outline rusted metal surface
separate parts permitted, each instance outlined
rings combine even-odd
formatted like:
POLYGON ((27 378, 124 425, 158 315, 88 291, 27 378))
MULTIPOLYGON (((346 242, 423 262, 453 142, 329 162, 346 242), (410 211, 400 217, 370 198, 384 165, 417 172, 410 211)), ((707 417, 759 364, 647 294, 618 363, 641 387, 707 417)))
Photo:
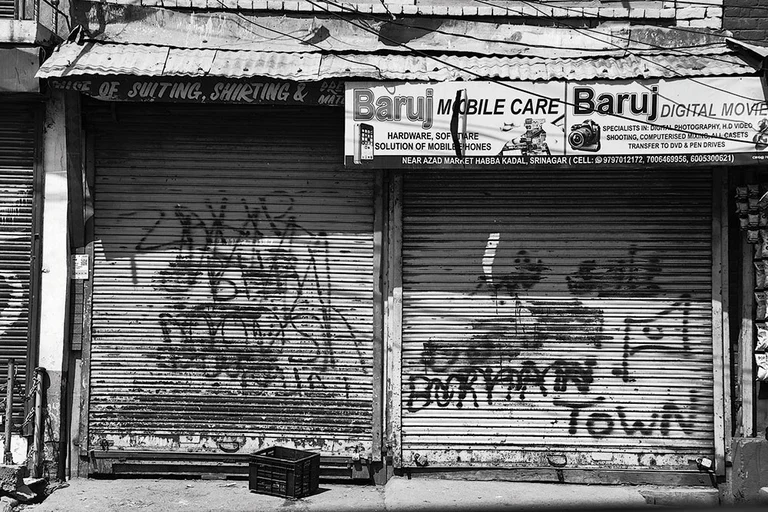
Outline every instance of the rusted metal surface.
POLYGON ((277 16, 266 13, 198 12, 142 7, 140 20, 133 11, 122 6, 91 3, 83 16, 90 20, 84 44, 64 43, 44 65, 37 77, 132 74, 142 76, 202 76, 242 78, 259 76, 304 81, 349 77, 397 80, 445 80, 491 78, 514 80, 607 79, 750 74, 756 69, 727 46, 723 35, 702 30, 685 31, 619 22, 605 23, 586 30, 570 30, 557 27, 446 18, 425 17, 400 20, 326 16, 277 16))
POLYGON ((453 55, 440 55, 435 57, 390 55, 386 56, 367 55, 355 56, 324 56, 320 76, 330 75, 335 77, 354 76, 395 80, 427 80, 442 81, 490 78, 515 81, 553 80, 560 79, 580 80, 599 79, 661 78, 752 74, 755 69, 743 59, 735 55, 627 55, 622 57, 586 58, 558 58, 554 51, 551 58, 505 57, 468 57, 453 55))
POLYGON ((264 445, 279 444, 335 454, 366 453, 370 456, 372 429, 373 176, 340 170, 341 112, 325 109, 303 109, 146 107, 121 105, 114 123, 107 108, 89 114, 89 129, 96 130, 95 167, 95 244, 89 433, 91 448, 182 452, 249 453, 264 445))
POLYGON ((479 173, 457 176, 431 173, 407 174, 404 187, 403 254, 402 460, 404 466, 474 466, 485 465, 596 468, 694 469, 697 458, 714 456, 712 315, 711 174, 629 170, 610 174, 558 172, 479 173))
POLYGON ((190 48, 173 48, 160 46, 129 44, 108 44, 91 42, 84 45, 69 43, 63 45, 51 59, 47 60, 38 74, 38 78, 63 77, 82 75, 114 75, 165 76, 214 76, 238 78, 257 75, 298 80, 312 80, 317 78, 322 59, 321 54, 307 54, 275 52, 202 50, 190 48))
MULTIPOLYGON (((35 136, 35 121, 34 108, 28 105, 9 103, 0 103, 0 201, 0 371, 4 376, 9 358, 15 359, 18 373, 16 381, 23 383, 26 375, 27 353, 29 330, 30 287, 32 244, 35 136)), ((14 420, 19 423, 23 418, 23 403, 18 394, 14 409, 14 420)))
POLYGON ((266 13, 207 12, 146 7, 137 8, 96 3, 83 3, 86 35, 104 42, 144 44, 204 49, 276 51, 299 53, 332 52, 379 52, 408 53, 414 51, 492 55, 549 57, 554 50, 568 57, 595 55, 621 55, 628 51, 655 52, 660 48, 697 52, 705 45, 723 43, 725 36, 707 30, 683 31, 649 25, 631 24, 627 22, 605 22, 585 31, 549 26, 540 26, 512 21, 506 23, 442 17, 423 17, 394 20, 384 17, 353 16, 346 12, 345 19, 329 14, 315 16, 266 13))
POLYGON ((97 75, 135 75, 153 77, 197 76, 239 78, 259 76, 300 81, 308 81, 352 77, 393 80, 447 80, 489 78, 508 80, 601 79, 660 78, 751 74, 756 70, 742 58, 734 54, 690 55, 683 54, 629 55, 618 57, 561 58, 555 52, 549 58, 531 57, 479 57, 445 54, 435 56, 392 54, 320 54, 224 50, 218 51, 129 44, 88 43, 83 46, 68 42, 43 64, 37 77, 43 78, 97 75))

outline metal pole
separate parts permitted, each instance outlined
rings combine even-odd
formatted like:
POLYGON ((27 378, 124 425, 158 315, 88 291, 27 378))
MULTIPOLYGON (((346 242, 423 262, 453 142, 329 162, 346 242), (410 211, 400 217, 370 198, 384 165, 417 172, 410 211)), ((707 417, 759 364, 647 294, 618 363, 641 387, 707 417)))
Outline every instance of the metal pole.
POLYGON ((4 439, 4 464, 13 464, 13 459, 11 447, 11 442, 13 419, 13 403, 14 379, 14 359, 9 359, 8 364, 8 373, 6 385, 6 399, 4 439))
MULTIPOLYGON (((58 35, 58 22, 60 9, 59 8, 60 0, 52 0, 53 12, 53 21, 54 33, 58 35)), ((39 0, 36 0, 36 5, 40 6, 39 5, 39 0)), ((39 13, 36 17, 39 17, 39 13)))
POLYGON ((35 394, 35 421, 33 447, 33 477, 38 478, 42 477, 42 472, 41 463, 43 455, 43 416, 44 412, 43 407, 43 395, 45 368, 37 367, 34 381, 36 383, 35 394))

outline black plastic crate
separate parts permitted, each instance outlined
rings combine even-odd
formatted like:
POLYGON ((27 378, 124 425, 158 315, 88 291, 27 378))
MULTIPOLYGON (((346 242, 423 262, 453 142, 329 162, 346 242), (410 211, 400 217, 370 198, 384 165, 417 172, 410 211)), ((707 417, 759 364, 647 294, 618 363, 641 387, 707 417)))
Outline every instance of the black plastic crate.
POLYGON ((319 480, 320 454, 277 446, 263 449, 252 454, 249 466, 249 489, 253 492, 295 499, 311 495, 318 490, 319 480))

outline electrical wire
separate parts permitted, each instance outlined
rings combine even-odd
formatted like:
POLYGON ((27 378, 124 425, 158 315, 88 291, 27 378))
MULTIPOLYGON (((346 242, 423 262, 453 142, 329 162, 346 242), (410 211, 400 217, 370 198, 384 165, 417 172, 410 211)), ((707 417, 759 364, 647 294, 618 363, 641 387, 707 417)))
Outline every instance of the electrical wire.
MULTIPOLYGON (((657 66, 667 70, 679 76, 684 77, 672 68, 667 67, 657 63, 652 60, 637 54, 612 42, 597 38, 588 34, 584 35, 604 44, 610 44, 640 59, 645 60, 657 66)), ((306 43, 303 39, 259 24, 237 13, 238 17, 263 29, 271 31, 283 36, 292 38, 304 44, 308 44, 322 51, 326 51, 321 46, 311 43, 306 43)), ((523 1, 522 3, 528 5, 545 17, 550 18, 564 26, 580 33, 583 31, 592 32, 596 32, 603 36, 607 36, 601 32, 572 26, 568 24, 554 20, 554 17, 547 15, 530 3, 539 3, 532 0, 530 1, 523 1)), ((742 95, 691 79, 693 81, 709 88, 745 99, 752 101, 762 101, 757 98, 753 98, 742 95)), ((337 54, 337 58, 356 64, 373 66, 381 77, 381 69, 373 64, 357 61, 337 54)), ((329 0, 322 0, 327 4, 358 14, 365 14, 353 8, 347 8, 347 7, 329 0)), ((476 2, 498 8, 509 10, 508 8, 496 5, 483 0, 475 0, 476 2)), ((629 38, 613 35, 608 36, 627 40, 629 42, 640 42, 629 38)), ((380 34, 366 25, 365 30, 378 34, 380 34)), ((489 40, 468 36, 474 39, 485 42, 492 42, 489 40)), ((712 60, 718 60, 732 64, 731 61, 709 57, 712 60)), ((732 121, 728 119, 709 117, 709 118, 721 121, 732 121)), ((330 11, 310 1, 310 3, 330 13, 330 11)), ((457 35, 446 31, 440 31, 447 35, 457 35)), ((223 6, 225 5, 222 0, 216 0, 223 6)), ((670 98, 659 96, 674 103, 670 98)), ((657 46, 656 48, 665 49, 657 46)))
MULTIPOLYGON (((673 68, 660 64, 654 60, 622 47, 610 41, 603 40, 584 32, 598 32, 596 31, 573 26, 564 22, 559 21, 530 4, 528 0, 521 0, 521 3, 528 5, 545 17, 564 27, 582 34, 605 44, 609 44, 619 49, 623 50, 639 59, 646 61, 656 66, 667 70, 680 77, 685 77, 679 73, 673 68)), ((689 77, 686 77, 693 82, 717 91, 755 102, 764 101, 763 99, 749 97, 708 84, 701 82, 689 77)), ((479 3, 503 9, 504 7, 496 5, 486 0, 473 0, 479 3)), ((631 39, 612 35, 608 37, 615 37, 632 41, 631 39)), ((714 118, 723 121, 729 121, 725 119, 714 118)), ((601 33, 600 35, 606 35, 601 33)))
MULTIPOLYGON (((305 40, 297 36, 266 26, 260 24, 246 17, 239 13, 235 13, 237 17, 250 24, 262 29, 299 42, 313 47, 322 52, 326 52, 326 49, 314 43, 305 40)), ((369 66, 375 69, 379 76, 382 77, 382 69, 374 64, 353 59, 342 55, 334 54, 335 57, 345 61, 363 66, 369 66)), ((270 39, 262 37, 262 41, 280 41, 279 37, 270 39)), ((222 47, 216 49, 223 51, 237 51, 230 48, 222 47)), ((227 8, 222 0, 215 0, 224 7, 227 8)), ((112 43, 115 44, 132 44, 130 43, 112 43)), ((168 56, 165 57, 167 61, 168 56)))
MULTIPOLYGON (((485 43, 507 44, 515 46, 523 46, 531 48, 562 50, 569 50, 585 52, 599 52, 605 50, 596 50, 580 47, 571 47, 559 45, 552 45, 524 43, 513 41, 477 37, 467 34, 459 34, 438 29, 429 29, 430 32, 439 33, 453 37, 473 40, 485 43)), ((641 41, 626 38, 612 33, 611 37, 620 38, 639 43, 654 49, 670 51, 689 56, 698 56, 702 54, 683 51, 685 49, 701 49, 722 44, 723 43, 710 43, 695 45, 679 46, 675 48, 668 48, 641 41)), ((391 18, 383 18, 370 13, 365 13, 354 8, 328 0, 324 0, 325 3, 354 14, 366 16, 378 21, 382 21, 409 28, 418 28, 396 21, 396 17, 387 9, 390 14, 391 18)), ((668 30, 677 30, 701 35, 702 31, 687 30, 676 27, 661 27, 668 30)), ((732 62, 712 55, 707 55, 710 60, 732 64, 732 62)), ((709 37, 729 38, 730 36, 709 33, 709 37)), ((509 7, 495 6, 519 14, 525 14, 520 11, 513 11, 509 7)), ((544 6, 548 5, 538 0, 529 0, 529 3, 535 3, 544 6)), ((557 7, 566 10, 577 10, 569 7, 557 7)), ((601 32, 592 30, 602 35, 608 35, 601 32)), ((220 0, 221 6, 226 7, 220 0)), ((595 17, 584 16, 590 19, 595 17)), ((582 30, 591 30, 584 27, 582 30)))
MULTIPOLYGON (((470 75, 483 80, 488 80, 500 86, 532 96, 568 106, 577 106, 566 100, 551 97, 512 85, 511 83, 492 79, 446 61, 440 58, 418 50, 413 48, 406 44, 382 35, 374 30, 364 25, 360 25, 351 20, 340 15, 328 9, 312 0, 305 1, 329 14, 342 20, 349 24, 370 32, 381 38, 387 39, 391 43, 408 50, 413 53, 436 61, 442 64, 456 69, 470 75)), ((665 129, 676 132, 700 136, 702 133, 682 129, 666 125, 660 125, 653 122, 614 113, 610 113, 609 116, 653 127, 665 129)), ((748 144, 752 145, 754 142, 715 135, 711 135, 710 138, 715 139, 748 144)), ((728 120, 732 122, 739 122, 732 120, 728 120)))
MULTIPOLYGON (((642 60, 649 62, 654 65, 667 70, 677 76, 684 77, 674 69, 667 66, 662 65, 651 59, 638 54, 626 48, 621 47, 613 42, 600 39, 589 34, 584 35, 605 44, 609 44, 642 60)), ((693 81, 709 88, 751 101, 762 101, 762 99, 749 97, 742 95, 708 84, 691 79, 693 81)), ((348 7, 330 0, 320 0, 327 4, 355 14, 363 15, 367 14, 361 12, 356 9, 348 7)), ((494 7, 506 9, 506 7, 499 6, 486 1, 476 0, 480 3, 494 7)), ((568 28, 580 32, 585 29, 574 27, 567 24, 563 24, 568 28)), ((709 59, 733 64, 733 62, 707 56, 709 59)), ((732 120, 707 116, 705 117, 716 120, 729 122, 732 120)), ((494 42, 491 40, 469 36, 473 39, 485 42, 494 42)), ((460 35, 445 31, 433 30, 434 32, 438 32, 449 35, 460 35)), ((601 36, 614 37, 615 36, 596 31, 591 31, 599 33, 601 36)), ((531 7, 541 14, 546 17, 547 15, 531 5, 531 7)), ((662 95, 661 97, 673 103, 676 103, 671 99, 662 95)), ((629 41, 640 42, 629 38, 621 38, 629 41)), ((667 49, 663 47, 652 45, 647 46, 654 46, 659 49, 667 49)), ((408 25, 401 23, 396 23, 401 26, 408 27, 408 25)), ((375 19, 382 21, 380 17, 370 16, 375 19)), ((701 56, 697 54, 688 54, 692 56, 701 56)), ((375 29, 367 27, 371 30, 375 29)))
MULTIPOLYGON (((524 43, 501 39, 483 38, 467 34, 460 34, 439 29, 423 28, 431 32, 438 33, 458 38, 474 40, 480 42, 487 43, 508 44, 514 46, 521 46, 535 48, 561 50, 571 50, 585 52, 600 52, 605 50, 599 49, 588 49, 590 48, 524 43)), ((371 13, 366 13, 345 5, 329 0, 321 0, 325 3, 354 14, 370 17, 375 20, 389 23, 408 28, 422 28, 417 26, 413 26, 400 22, 381 17, 371 13)), ((668 48, 641 41, 634 40, 630 38, 624 38, 630 41, 635 42, 659 50, 673 51, 685 55, 696 56, 700 54, 682 51, 685 49, 703 49, 709 47, 722 45, 722 43, 709 43, 694 45, 679 46, 674 48, 668 48)), ((730 64, 733 62, 712 57, 713 60, 719 60, 730 64)), ((510 8, 498 6, 501 8, 511 10, 510 8)), ((523 11, 512 11, 519 14, 523 11)), ((608 35, 598 31, 595 31, 603 35, 608 35)), ((670 29, 670 27, 661 27, 665 29, 670 29)), ((622 37, 620 36, 612 35, 612 37, 622 37)), ((728 37, 716 35, 718 37, 728 37)))
MULTIPOLYGON (((583 14, 583 10, 577 8, 561 6, 556 6, 557 9, 582 13, 581 17, 588 19, 597 19, 595 18, 610 19, 608 18, 602 17, 597 14, 592 16, 583 14)), ((709 7, 718 7, 722 8, 724 13, 728 6, 718 5, 714 5, 710 3, 702 2, 697 2, 681 0, 675 0, 675 4, 691 4, 709 7)), ((676 31, 691 33, 701 34, 701 31, 692 30, 680 27, 671 26, 665 28, 676 31)), ((546 7, 554 7, 551 5, 542 0, 528 0, 528 2, 534 3, 546 7)), ((745 41, 765 42, 765 39, 760 39, 740 38, 740 40, 745 41)), ((708 34, 713 37, 728 38, 733 36, 715 34, 708 34)), ((763 9, 768 10, 768 6, 753 6, 749 9, 763 9)), ((525 15, 521 11, 517 11, 516 14, 525 15)), ((504 8, 509 9, 505 7, 499 7, 504 8)))
MULTIPOLYGON (((557 9, 581 13, 581 17, 587 19, 603 19, 610 20, 610 18, 602 17, 598 15, 584 15, 582 9, 562 6, 556 6, 557 9)), ((354 8, 331 2, 326 2, 342 9, 359 14, 373 16, 371 13, 364 13, 354 8)), ((690 33, 701 34, 701 31, 694 30, 677 27, 668 26, 663 28, 670 30, 690 33)), ((590 51, 581 48, 541 45, 526 45, 534 47, 560 49, 571 49, 575 50, 590 51)), ((702 2, 688 2, 681 0, 677 0, 677 3, 701 5, 712 7, 722 7, 702 2)), ((541 0, 529 0, 533 3, 548 7, 553 6, 541 0)), ((745 38, 740 38, 741 41, 765 42, 765 39, 745 38)), ((733 36, 709 33, 709 37, 715 37, 726 39, 733 36)), ((527 15, 521 11, 513 11, 507 7, 499 7, 515 13, 525 18, 527 15)), ((393 22, 396 17, 391 13, 383 0, 381 1, 393 22)), ((446 33, 455 37, 464 37, 472 39, 473 36, 458 34, 446 33)), ((509 41, 499 41, 488 39, 487 42, 504 42, 510 44, 520 44, 509 41)), ((708 45, 694 45, 690 46, 685 46, 680 48, 693 48, 704 47, 708 45)), ((232 9, 219 1, 224 10, 230 11, 232 9)), ((764 7, 751 7, 768 10, 768 6, 764 7)), ((482 41, 482 38, 473 38, 482 41)), ((440 30, 434 30, 436 33, 440 30)))
MULTIPOLYGON (((392 44, 403 47, 413 53, 436 61, 446 66, 453 68, 480 79, 488 80, 489 78, 436 57, 412 48, 406 44, 381 35, 380 33, 365 25, 359 25, 316 3, 311 0, 306 0, 312 5, 352 25, 386 39, 392 44)), ((244 21, 260 28, 314 47, 322 52, 327 50, 314 43, 309 43, 299 37, 259 24, 239 13, 235 13, 244 21)), ((536 97, 568 106, 576 106, 565 100, 554 98, 514 86, 507 82, 491 79, 490 81, 504 87, 536 97)), ((618 114, 613 113, 609 116, 651 126, 663 128, 682 133, 700 135, 699 133, 676 128, 618 114)), ((382 77, 381 69, 373 64, 358 61, 339 55, 336 56, 342 59, 355 64, 374 67, 382 77)), ((751 143, 747 141, 712 135, 711 138, 742 143, 751 143)), ((227 7, 222 0, 217 0, 225 8, 227 7)), ((719 119, 725 121, 734 122, 729 119, 719 119)), ((483 3, 488 3, 481 0, 474 0, 483 3)), ((326 3, 332 4, 334 3, 326 1, 326 3)), ((681 105, 673 101, 677 105, 681 105)))
MULTIPOLYGON (((484 38, 475 36, 468 34, 462 34, 439 29, 440 28, 424 28, 417 26, 412 26, 405 23, 376 15, 372 13, 366 13, 349 6, 329 0, 321 0, 325 3, 341 9, 350 13, 368 17, 374 20, 389 23, 406 28, 414 28, 462 39, 467 39, 483 43, 506 44, 512 46, 519 46, 529 48, 534 48, 551 50, 569 50, 583 52, 602 52, 606 51, 602 49, 592 49, 580 47, 571 47, 567 46, 525 43, 503 39, 484 38)), ((681 49, 691 49, 704 48, 721 45, 723 43, 711 43, 696 45, 680 46, 672 49, 646 43, 641 43, 654 49, 669 50, 685 54, 681 49)))
MULTIPOLYGON (((504 40, 485 39, 465 34, 458 34, 451 32, 438 30, 431 30, 431 31, 454 37, 458 37, 470 39, 485 43, 500 43, 551 50, 560 50, 589 51, 589 49, 574 47, 568 47, 552 45, 535 45, 504 40)), ((307 44, 314 47, 319 50, 324 51, 328 50, 316 44, 310 43, 296 36, 260 24, 244 16, 238 12, 235 12, 236 15, 243 20, 257 27, 274 33, 281 36, 293 39, 303 44, 307 44)), ((353 8, 327 1, 328 4, 358 15, 366 15, 378 21, 382 21, 391 22, 399 26, 408 27, 408 24, 396 22, 387 18, 383 18, 359 11, 353 8)), ((335 56, 353 63, 366 65, 366 63, 345 58, 339 54, 335 56)), ((264 41, 276 41, 280 38, 265 38, 264 41)), ((228 9, 222 0, 217 0, 221 6, 228 9)), ((367 64, 377 68, 378 73, 382 73, 380 69, 372 64, 367 64)), ((691 46, 685 48, 696 48, 700 46, 691 46)), ((593 50, 596 51, 604 51, 602 50, 593 50)), ((370 30, 375 30, 369 27, 370 30)))
MULTIPOLYGON (((246 17, 237 11, 235 14, 244 21, 264 30, 298 41, 302 44, 306 44, 315 48, 323 52, 328 51, 315 43, 309 42, 297 36, 269 27, 260 24, 246 17)), ((382 76, 382 69, 374 64, 355 60, 338 54, 334 56, 348 62, 364 66, 370 66, 376 70, 380 77, 382 76)), ((226 8, 226 4, 221 0, 216 0, 221 6, 226 8)))
MULTIPOLYGON (((584 14, 583 8, 571 7, 558 5, 554 6, 550 3, 543 0, 528 0, 528 3, 534 3, 546 7, 553 7, 560 10, 578 13, 580 18, 587 19, 597 19, 610 20, 610 18, 596 14, 592 15, 588 14, 584 14)), ((676 0, 676 4, 686 4, 699 5, 709 7, 720 7, 724 11, 729 7, 703 2, 697 2, 681 0, 676 0)), ((701 34, 703 32, 674 26, 666 26, 665 29, 689 33, 701 34)), ((522 11, 516 11, 509 7, 505 6, 497 6, 498 8, 505 9, 509 12, 513 12, 521 17, 529 17, 528 14, 522 11)), ((709 36, 725 39, 730 38, 733 36, 710 33, 709 36)), ((740 40, 745 41, 765 42, 765 39, 740 38, 740 40)), ((768 6, 754 6, 749 9, 757 9, 768 10, 768 6)))
MULTIPOLYGON (((623 36, 616 34, 605 34, 597 30, 584 27, 575 27, 559 20, 555 17, 547 14, 536 7, 532 3, 540 4, 542 3, 534 0, 523 1, 525 0, 520 0, 520 3, 527 5, 537 11, 541 16, 546 18, 555 23, 582 33, 585 32, 595 33, 604 36, 627 41, 629 43, 637 43, 643 45, 650 46, 651 48, 665 50, 673 52, 678 50, 663 47, 635 39, 628 36, 623 36)), ((497 5, 487 1, 479 0, 474 0, 475 2, 519 14, 523 11, 517 11, 505 6, 497 5)), ((605 44, 610 44, 628 52, 632 52, 627 48, 621 48, 610 42, 592 37, 596 40, 605 44)), ((712 60, 732 64, 732 62, 724 59, 712 56, 707 56, 712 60)), ((700 56, 697 54, 688 52, 680 51, 681 54, 691 56, 700 56)), ((701 36, 702 32, 690 31, 701 36)), ((671 27, 662 27, 669 30, 675 30, 671 27)), ((695 48, 694 47, 682 47, 680 48, 695 48)), ((718 35, 715 37, 728 37, 718 35)), ((635 53, 636 56, 640 56, 635 53)))
MULTIPOLYGON (((618 38, 648 46, 655 49, 675 52, 687 56, 704 57, 700 54, 683 51, 682 48, 702 48, 722 44, 720 43, 713 43, 702 45, 683 46, 673 49, 668 48, 611 34, 605 34, 599 31, 579 28, 568 26, 575 30, 588 30, 605 36, 618 38)), ((457 34, 437 29, 430 29, 430 31, 456 37, 465 38, 487 43, 504 43, 524 46, 541 47, 537 45, 528 45, 522 43, 483 38, 462 34, 457 34)), ((408 28, 413 28, 406 24, 387 20, 381 18, 329 0, 320 0, 327 4, 358 15, 366 15, 379 21, 384 21, 408 28)), ((640 59, 645 60, 657 66, 667 70, 678 76, 683 76, 674 69, 658 64, 654 61, 626 48, 622 48, 608 41, 592 37, 594 39, 604 44, 610 44, 640 59)), ((710 61, 721 62, 732 65, 733 61, 710 55, 705 55, 710 61)), ((544 46, 549 49, 555 49, 589 51, 589 49, 559 46, 544 46)), ((495 5, 488 2, 479 2, 491 6, 509 10, 509 8, 495 5)), ((750 98, 733 93, 734 95, 753 101, 760 101, 760 99, 750 98)), ((545 15, 535 7, 531 6, 543 15, 545 15)), ((708 84, 707 87, 717 88, 708 84)), ((603 50, 593 50, 598 52, 603 50)))

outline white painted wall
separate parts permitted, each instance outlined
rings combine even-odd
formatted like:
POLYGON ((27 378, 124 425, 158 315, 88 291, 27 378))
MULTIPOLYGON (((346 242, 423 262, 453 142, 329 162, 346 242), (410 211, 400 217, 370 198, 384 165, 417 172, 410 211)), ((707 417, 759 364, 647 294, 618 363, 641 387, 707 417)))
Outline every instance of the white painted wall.
POLYGON ((45 368, 49 372, 63 372, 67 320, 66 321, 69 274, 69 256, 67 226, 67 207, 68 201, 64 99, 63 93, 54 90, 47 106, 43 132, 43 191, 42 254, 40 289, 39 365, 45 368))

